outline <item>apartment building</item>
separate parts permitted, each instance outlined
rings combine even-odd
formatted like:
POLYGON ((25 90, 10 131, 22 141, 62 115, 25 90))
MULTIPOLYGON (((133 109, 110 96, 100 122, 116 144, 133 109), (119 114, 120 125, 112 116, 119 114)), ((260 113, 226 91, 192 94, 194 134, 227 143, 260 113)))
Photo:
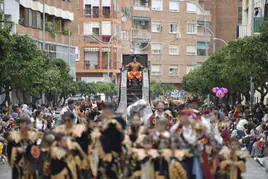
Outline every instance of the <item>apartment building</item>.
POLYGON ((51 59, 60 58, 64 59, 70 66, 71 69, 70 74, 76 77, 76 69, 75 62, 77 58, 78 50, 75 44, 77 44, 77 27, 75 24, 75 19, 74 12, 77 8, 77 4, 73 1, 67 0, 45 0, 45 4, 43 5, 43 0, 4 0, 5 4, 4 9, 5 17, 10 21, 15 22, 12 30, 13 34, 28 35, 37 41, 37 45, 43 50, 43 34, 45 38, 45 49, 50 55, 51 59), (43 8, 45 9, 45 34, 42 33, 43 25, 43 8))
POLYGON ((132 18, 131 39, 133 43, 134 53, 144 53, 148 54, 151 65, 151 79, 161 83, 171 83, 178 84, 179 87, 183 77, 186 74, 192 69, 199 65, 207 59, 210 53, 209 49, 210 45, 209 43, 211 38, 209 32, 205 29, 210 26, 211 20, 211 16, 209 11, 204 11, 196 1, 163 0, 162 0, 133 0, 131 6, 133 7, 132 14, 132 18))
POLYGON ((210 28, 216 38, 223 39, 220 41, 221 40, 216 40, 215 42, 216 50, 226 45, 225 44, 222 40, 223 40, 228 43, 228 42, 237 38, 237 27, 239 24, 238 20, 239 6, 239 0, 199 0, 199 2, 202 8, 211 12, 211 21, 210 28))
POLYGON ((242 8, 242 21, 241 25, 244 29, 243 34, 241 30, 238 37, 250 36, 256 33, 258 33, 260 32, 260 28, 264 21, 268 21, 268 0, 254 0, 252 5, 252 0, 241 0, 242 8))
POLYGON ((118 40, 118 36, 120 33, 120 26, 121 20, 118 18, 121 18, 120 11, 120 1, 112 0, 78 0, 80 5, 78 12, 78 25, 80 30, 78 37, 78 44, 80 52, 80 59, 76 66, 77 75, 77 79, 89 82, 104 81, 112 81, 118 83, 119 76, 121 64, 121 54, 120 46, 118 40))

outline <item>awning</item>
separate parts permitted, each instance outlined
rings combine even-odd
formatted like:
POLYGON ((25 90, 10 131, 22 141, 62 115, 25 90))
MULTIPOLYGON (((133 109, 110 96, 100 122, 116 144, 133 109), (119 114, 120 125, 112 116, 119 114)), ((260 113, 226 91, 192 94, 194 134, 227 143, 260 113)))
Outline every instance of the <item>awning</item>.
POLYGON ((197 42, 197 49, 201 49, 204 50, 209 49, 209 44, 206 42, 197 42))
POLYGON ((209 25, 211 23, 207 21, 198 21, 197 24, 200 25, 209 25))
POLYGON ((99 48, 84 48, 84 52, 98 52, 99 50, 99 48))
MULTIPOLYGON (((55 15, 53 16, 64 18, 62 19, 67 19, 71 21, 75 20, 74 19, 74 13, 69 11, 63 10, 64 9, 53 7, 55 6, 50 6, 46 4, 45 7, 45 12, 50 15, 55 15)), ((26 8, 32 9, 33 10, 38 11, 42 13, 43 11, 43 4, 38 1, 28 0, 20 0, 20 5, 21 5, 26 8)))
POLYGON ((149 43, 149 40, 145 39, 134 39, 133 42, 136 43, 149 43))
POLYGON ((133 20, 138 21, 144 21, 149 22, 150 20, 150 18, 146 17, 133 17, 133 20))

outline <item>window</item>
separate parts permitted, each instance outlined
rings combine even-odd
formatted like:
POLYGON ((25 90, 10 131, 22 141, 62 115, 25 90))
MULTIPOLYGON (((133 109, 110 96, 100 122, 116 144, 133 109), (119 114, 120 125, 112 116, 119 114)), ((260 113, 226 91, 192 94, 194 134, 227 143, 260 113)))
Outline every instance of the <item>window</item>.
POLYGON ((172 12, 179 12, 179 2, 174 1, 170 1, 169 4, 169 11, 172 12))
POLYGON ((191 3, 187 3, 187 12, 192 13, 196 13, 197 11, 197 6, 195 4, 191 3))
POLYGON ((196 24, 187 24, 187 33, 190 34, 197 34, 197 28, 196 24))
POLYGON ((163 9, 163 1, 161 0, 152 0, 152 10, 157 11, 162 11, 163 9))
POLYGON ((169 26, 169 33, 178 33, 179 32, 178 29, 178 24, 176 23, 170 23, 169 26))
POLYGON ((179 55, 179 47, 175 45, 169 45, 169 55, 179 55))
POLYGON ((170 65, 169 68, 169 76, 178 76, 178 65, 170 65))
POLYGON ((42 17, 41 12, 37 11, 36 12, 37 24, 37 28, 40 29, 42 29, 42 17))
POLYGON ((111 15, 110 11, 110 7, 103 7, 102 12, 103 10, 103 17, 105 18, 109 18, 111 15))
POLYGON ((152 32, 161 32, 162 30, 162 28, 161 23, 152 23, 152 32))
POLYGON ((196 55, 196 46, 192 45, 188 45, 187 48, 187 55, 196 55))
POLYGON ((98 69, 99 57, 99 51, 96 51, 99 49, 95 49, 91 48, 93 49, 87 49, 90 50, 84 53, 85 61, 85 69, 98 69))
POLYGON ((161 75, 161 65, 159 64, 153 64, 151 67, 151 74, 155 76, 157 76, 161 75))
POLYGON ((99 8, 100 4, 100 0, 93 0, 95 1, 88 0, 84 0, 84 12, 85 16, 89 16, 94 18, 99 17, 99 12, 100 6, 99 8))
POLYGON ((96 34, 94 35, 99 35, 100 27, 100 23, 98 22, 84 22, 84 35, 91 35, 96 34))
POLYGON ((197 55, 200 56, 206 56, 206 54, 209 48, 209 46, 208 42, 197 42, 197 55))
POLYGON ((84 12, 86 16, 91 16, 91 13, 92 9, 91 4, 85 4, 85 8, 84 12))
POLYGON ((159 44, 151 44, 151 53, 154 54, 160 54, 161 52, 161 45, 159 44))
POLYGON ((102 21, 102 35, 111 35, 111 22, 109 21, 102 21))
POLYGON ((45 46, 45 50, 48 52, 49 56, 51 59, 55 59, 56 57, 56 45, 50 44, 46 44, 45 46))

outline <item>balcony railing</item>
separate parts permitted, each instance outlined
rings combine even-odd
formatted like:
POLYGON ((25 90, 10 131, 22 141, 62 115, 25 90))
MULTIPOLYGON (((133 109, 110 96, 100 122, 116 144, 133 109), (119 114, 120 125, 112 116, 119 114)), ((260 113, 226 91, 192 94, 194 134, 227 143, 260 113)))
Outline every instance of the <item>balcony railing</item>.
MULTIPOLYGON (((84 65, 84 69, 93 70, 104 70, 108 69, 108 67, 108 66, 107 65, 103 65, 101 68, 98 64, 94 64, 86 63, 84 65)), ((116 69, 115 65, 114 67, 112 67, 110 66, 109 68, 112 69, 116 69)))
POLYGON ((133 29, 133 38, 144 39, 150 39, 151 37, 150 29, 149 28, 147 29, 133 29))
POLYGON ((97 41, 98 37, 95 36, 97 35, 85 35, 84 38, 84 43, 99 43, 98 39, 97 41))
POLYGON ((268 17, 254 17, 254 32, 258 32, 256 33, 260 32, 261 28, 261 27, 263 23, 268 21, 268 17))
POLYGON ((150 6, 149 5, 147 6, 148 5, 140 6, 135 5, 134 8, 134 10, 141 11, 150 11, 150 6))
POLYGON ((93 9, 93 13, 91 10, 92 9, 86 8, 84 10, 84 16, 86 17, 95 18, 99 18, 100 17, 99 10, 100 9, 93 9))
POLYGON ((108 18, 112 18, 110 17, 114 16, 115 19, 117 16, 117 11, 105 10, 103 8, 102 13, 101 15, 99 9, 93 9, 93 13, 91 9, 87 8, 85 8, 84 11, 84 17, 91 18, 101 18, 99 17, 108 18), (113 12, 113 15, 112 14, 113 12))

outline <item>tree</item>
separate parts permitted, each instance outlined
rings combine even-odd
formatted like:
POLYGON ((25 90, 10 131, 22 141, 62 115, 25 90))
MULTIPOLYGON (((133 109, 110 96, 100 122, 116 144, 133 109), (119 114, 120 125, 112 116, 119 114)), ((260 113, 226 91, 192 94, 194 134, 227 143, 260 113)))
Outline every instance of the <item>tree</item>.
POLYGON ((27 36, 15 35, 11 35, 10 31, 11 27, 8 26, 0 30, 0 54, 1 52, 0 61, 0 94, 6 94, 6 101, 10 104, 9 93, 12 89, 13 90, 24 93, 27 93, 33 96, 34 102, 41 97, 43 93, 47 94, 51 98, 53 95, 54 104, 56 103, 56 99, 59 98, 59 100, 63 99, 65 101, 69 96, 74 95, 77 91, 77 86, 74 81, 72 76, 68 74, 70 70, 68 64, 61 59, 55 59, 53 60, 49 58, 48 54, 40 50, 36 45, 36 41, 27 36))
POLYGON ((204 95, 209 92, 211 93, 211 89, 214 87, 225 87, 229 89, 227 97, 231 96, 236 100, 240 101, 243 99, 240 99, 241 93, 249 101, 249 96, 250 84, 249 86, 250 77, 254 77, 255 86, 256 90, 260 92, 261 96, 261 101, 263 101, 268 92, 268 88, 267 84, 268 78, 268 41, 267 37, 263 34, 257 36, 247 37, 240 39, 235 40, 230 42, 227 47, 223 48, 219 50, 215 53, 199 68, 192 71, 188 74, 184 76, 182 83, 183 89, 189 92, 197 93, 200 95, 204 95))
POLYGON ((156 81, 152 81, 151 83, 150 90, 151 95, 153 98, 161 96, 165 92, 168 90, 172 91, 178 88, 175 85, 171 84, 157 83, 156 81))

